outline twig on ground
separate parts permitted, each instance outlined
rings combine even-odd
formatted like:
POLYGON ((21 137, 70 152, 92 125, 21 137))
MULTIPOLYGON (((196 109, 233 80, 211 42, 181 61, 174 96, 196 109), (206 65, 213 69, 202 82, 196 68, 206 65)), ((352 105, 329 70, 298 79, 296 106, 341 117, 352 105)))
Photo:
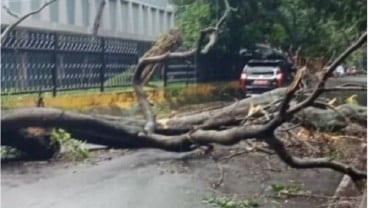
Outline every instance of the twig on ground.
POLYGON ((210 186, 214 189, 218 189, 221 185, 222 183, 223 185, 224 177, 224 170, 222 166, 221 165, 218 160, 213 158, 214 162, 215 162, 217 167, 219 171, 219 175, 218 179, 210 186))
POLYGON ((302 122, 299 122, 299 123, 289 127, 285 128, 279 128, 278 131, 289 131, 299 127, 302 125, 302 122))
MULTIPOLYGON (((280 192, 281 195, 289 196, 294 197, 308 197, 315 198, 332 199, 353 199, 361 197, 362 196, 329 196, 317 194, 307 193, 294 193, 280 192)), ((280 198, 281 197, 275 196, 272 197, 276 198, 280 198)))
POLYGON ((246 150, 241 150, 243 151, 238 151, 234 153, 228 155, 219 159, 220 161, 227 160, 228 160, 234 157, 241 155, 245 153, 247 153, 250 151, 246 150))

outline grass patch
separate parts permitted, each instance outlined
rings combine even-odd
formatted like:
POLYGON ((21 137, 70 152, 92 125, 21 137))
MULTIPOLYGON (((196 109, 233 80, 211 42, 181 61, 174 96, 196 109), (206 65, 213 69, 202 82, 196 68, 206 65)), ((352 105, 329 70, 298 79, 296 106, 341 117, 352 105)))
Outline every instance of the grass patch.
POLYGON ((61 151, 64 152, 63 156, 66 156, 67 159, 70 159, 74 161, 86 159, 86 158, 90 157, 90 153, 87 148, 86 150, 85 144, 86 143, 75 139, 71 137, 70 133, 69 133, 62 129, 53 129, 51 133, 51 137, 54 142, 58 142, 59 143, 61 147, 61 151))
POLYGON ((21 152, 18 150, 12 147, 8 146, 1 146, 0 149, 0 155, 1 159, 15 158, 21 156, 21 152))
POLYGON ((237 200, 233 198, 225 197, 214 197, 205 200, 202 202, 209 204, 211 207, 216 208, 256 208, 260 206, 256 199, 237 200))
POLYGON ((287 184, 289 185, 281 184, 271 184, 269 188, 269 189, 275 196, 276 197, 280 198, 290 196, 296 196, 300 195, 301 196, 310 195, 311 193, 310 191, 304 190, 302 185, 298 184, 287 184))

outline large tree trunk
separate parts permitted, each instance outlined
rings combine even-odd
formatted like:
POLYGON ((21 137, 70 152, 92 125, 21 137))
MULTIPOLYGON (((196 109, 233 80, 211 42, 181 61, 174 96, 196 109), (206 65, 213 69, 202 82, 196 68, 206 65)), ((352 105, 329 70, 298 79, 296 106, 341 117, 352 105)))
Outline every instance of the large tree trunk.
MULTIPOLYGON (((250 109, 257 105, 267 107, 267 105, 277 102, 283 97, 286 89, 280 88, 251 98, 243 99, 225 107, 196 114, 166 119, 159 120, 156 128, 154 134, 163 136, 151 137, 139 134, 144 130, 145 121, 141 120, 136 120, 112 116, 100 115, 88 115, 60 110, 52 108, 25 108, 3 111, 2 120, 2 141, 4 145, 8 145, 30 153, 34 152, 41 155, 50 156, 52 151, 57 149, 51 147, 47 143, 49 134, 25 134, 22 128, 29 126, 40 127, 48 127, 63 128, 72 134, 76 138, 87 142, 121 148, 157 148, 169 151, 191 151, 192 149, 189 144, 174 138, 169 137, 173 135, 180 135, 191 132, 198 127, 204 130, 211 130, 216 131, 222 129, 227 126, 232 126, 239 125, 249 113, 250 109), (46 140, 44 135, 48 135, 46 140)), ((356 121, 360 123, 366 122, 366 107, 355 105, 344 104, 333 109, 321 109, 314 107, 309 107, 299 112, 296 116, 295 122, 302 121, 302 125, 318 129, 331 130, 337 130, 346 127, 349 121, 356 121)), ((27 130, 38 130, 35 128, 27 130)), ((259 113, 258 117, 264 114, 259 113)))
POLYGON ((27 155, 24 155, 32 159, 38 159, 42 160, 51 158, 54 154, 60 150, 59 144, 51 139, 51 133, 50 129, 40 128, 35 128, 30 127, 26 128, 2 128, 1 135, 2 141, 1 145, 4 145, 16 148, 27 155))

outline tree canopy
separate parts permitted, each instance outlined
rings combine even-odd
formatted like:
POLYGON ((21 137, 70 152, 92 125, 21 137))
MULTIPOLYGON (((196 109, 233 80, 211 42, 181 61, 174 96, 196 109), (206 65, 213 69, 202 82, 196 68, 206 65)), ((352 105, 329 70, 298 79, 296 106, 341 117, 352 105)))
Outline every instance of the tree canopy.
MULTIPOLYGON (((231 7, 237 8, 237 12, 233 14, 225 24, 219 38, 219 46, 216 48, 228 52, 237 52, 241 47, 250 48, 254 47, 256 43, 268 43, 274 47, 282 49, 286 51, 291 47, 295 50, 300 46, 304 55, 311 56, 324 56, 327 58, 334 53, 339 53, 366 29, 366 0, 252 0, 242 1, 234 0, 230 0, 231 7)), ((177 8, 177 24, 184 34, 184 47, 192 47, 199 35, 200 30, 211 23, 216 22, 221 16, 221 12, 224 7, 223 1, 217 0, 170 0, 177 8)), ((363 49, 351 58, 362 60, 363 49)))

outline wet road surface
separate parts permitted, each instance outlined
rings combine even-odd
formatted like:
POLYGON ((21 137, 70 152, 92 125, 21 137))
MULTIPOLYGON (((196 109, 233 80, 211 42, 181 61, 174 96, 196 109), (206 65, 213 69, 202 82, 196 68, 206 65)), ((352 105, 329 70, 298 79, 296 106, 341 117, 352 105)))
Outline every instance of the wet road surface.
MULTIPOLYGON (((211 189, 211 184, 219 178, 218 166, 209 158, 186 160, 179 159, 183 155, 155 150, 140 150, 97 162, 86 162, 75 165, 68 163, 58 164, 57 162, 36 164, 28 163, 13 166, 5 165, 2 169, 2 194, 2 207, 7 208, 77 208, 81 207, 98 208, 120 208, 124 207, 135 208, 176 208, 208 207, 202 200, 208 197, 226 194, 242 194, 245 198, 257 196, 261 207, 270 207, 274 200, 268 197, 267 187, 273 183, 289 183, 293 181, 304 185, 307 189, 319 194, 332 195, 342 175, 326 170, 296 170, 288 168, 273 155, 269 161, 268 156, 258 153, 251 153, 231 159, 222 163, 225 172, 224 183, 216 192, 211 189), (278 170, 270 170, 269 165, 278 170)), ((322 201, 306 199, 298 199, 279 202, 284 204, 280 207, 310 207, 314 204, 319 205, 322 201)))

